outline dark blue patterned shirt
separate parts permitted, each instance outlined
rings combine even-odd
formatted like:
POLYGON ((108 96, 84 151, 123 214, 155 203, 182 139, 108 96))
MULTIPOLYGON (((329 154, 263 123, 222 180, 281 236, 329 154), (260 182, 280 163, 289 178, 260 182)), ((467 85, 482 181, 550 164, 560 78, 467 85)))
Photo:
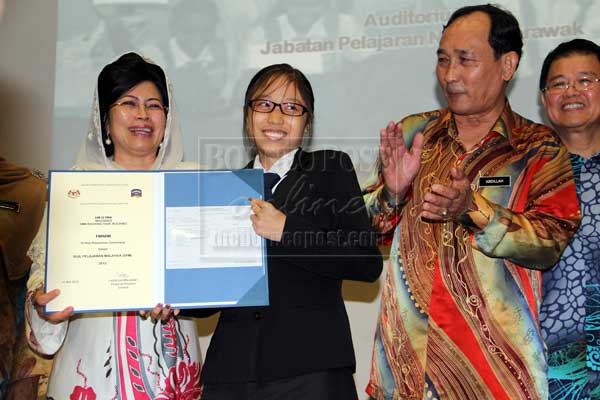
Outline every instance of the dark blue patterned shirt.
POLYGON ((582 217, 580 228, 554 268, 543 273, 543 299, 540 312, 540 322, 544 338, 548 347, 548 373, 550 392, 550 399, 600 399, 600 213, 600 153, 586 160, 574 153, 571 158, 582 217))

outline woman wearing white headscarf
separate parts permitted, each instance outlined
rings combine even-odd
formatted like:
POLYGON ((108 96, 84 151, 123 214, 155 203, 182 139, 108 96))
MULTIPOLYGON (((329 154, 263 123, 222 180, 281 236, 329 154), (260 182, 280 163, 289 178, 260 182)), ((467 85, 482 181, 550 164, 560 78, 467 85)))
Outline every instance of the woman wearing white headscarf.
MULTIPOLYGON (((37 351, 44 354, 56 354, 48 388, 48 399, 198 399, 200 395, 199 379, 201 363, 194 321, 174 318, 162 323, 143 318, 134 312, 82 314, 73 315, 73 307, 68 307, 56 314, 44 314, 43 306, 60 294, 57 289, 44 293, 43 287, 45 267, 45 230, 41 228, 28 253, 33 260, 31 276, 28 283, 28 341, 37 351)), ((134 53, 128 53, 104 67, 100 74, 88 132, 79 153, 74 169, 91 170, 194 169, 196 164, 182 163, 182 144, 177 115, 172 106, 172 94, 162 69, 134 53)))

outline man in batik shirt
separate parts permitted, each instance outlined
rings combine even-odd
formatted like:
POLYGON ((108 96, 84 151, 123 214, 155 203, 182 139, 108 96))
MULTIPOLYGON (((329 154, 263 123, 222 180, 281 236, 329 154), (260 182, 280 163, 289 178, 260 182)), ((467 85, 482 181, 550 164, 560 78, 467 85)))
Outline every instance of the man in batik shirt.
POLYGON ((505 95, 507 87, 517 68, 521 54, 522 38, 518 23, 510 13, 490 5, 462 7, 452 15, 444 28, 437 52, 437 78, 448 104, 447 108, 410 116, 397 124, 391 123, 381 131, 380 160, 365 190, 365 198, 374 225, 383 236, 393 235, 389 268, 384 286, 373 354, 371 377, 367 391, 374 399, 511 399, 544 399, 548 393, 544 345, 539 332, 538 316, 541 288, 541 271, 555 264, 579 224, 579 210, 568 152, 549 128, 529 121, 512 111, 505 95))
POLYGON ((548 375, 550 399, 559 400, 600 399, 600 208, 600 47, 591 41, 580 38, 561 44, 549 53, 543 64, 540 79, 541 101, 554 128, 570 152, 582 218, 579 229, 553 269, 544 272, 542 304, 540 312, 540 321, 542 332, 548 348, 548 375))

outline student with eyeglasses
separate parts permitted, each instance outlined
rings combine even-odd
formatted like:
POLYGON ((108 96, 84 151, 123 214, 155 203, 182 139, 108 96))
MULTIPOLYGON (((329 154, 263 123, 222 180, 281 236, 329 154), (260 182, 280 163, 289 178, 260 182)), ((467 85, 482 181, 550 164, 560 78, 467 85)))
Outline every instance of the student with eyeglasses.
MULTIPOLYGON (((262 169, 266 172, 265 181, 272 183, 264 192, 273 194, 270 200, 251 199, 253 228, 257 234, 267 239, 269 306, 259 307, 222 309, 218 325, 210 343, 202 373, 203 400, 245 399, 327 400, 358 399, 353 378, 355 359, 349 323, 341 291, 343 279, 373 282, 379 277, 382 267, 382 259, 373 234, 352 163, 346 153, 329 150, 309 152, 299 146, 312 131, 314 114, 314 99, 311 85, 302 72, 286 64, 276 64, 262 69, 253 77, 246 91, 243 122, 245 138, 252 148, 255 158, 245 167, 262 169)), ((216 310, 182 310, 182 314, 205 317, 216 310)))

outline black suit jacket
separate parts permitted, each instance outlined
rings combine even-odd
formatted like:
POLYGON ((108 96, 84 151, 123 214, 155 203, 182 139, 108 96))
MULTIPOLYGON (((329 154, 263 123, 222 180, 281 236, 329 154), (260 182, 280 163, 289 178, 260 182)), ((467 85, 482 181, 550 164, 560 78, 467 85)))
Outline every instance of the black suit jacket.
MULTIPOLYGON (((306 152, 300 149, 296 154, 290 171, 277 187, 271 202, 287 216, 281 242, 267 241, 267 251, 270 307, 259 307, 222 309, 218 325, 213 336, 206 356, 201 380, 206 383, 269 381, 327 369, 348 367, 355 370, 355 359, 349 323, 341 293, 342 279, 374 282, 382 271, 382 259, 366 212, 359 185, 351 161, 345 153, 334 151, 306 152)), ((184 310, 183 315, 206 316, 211 312, 206 310, 184 310)))

